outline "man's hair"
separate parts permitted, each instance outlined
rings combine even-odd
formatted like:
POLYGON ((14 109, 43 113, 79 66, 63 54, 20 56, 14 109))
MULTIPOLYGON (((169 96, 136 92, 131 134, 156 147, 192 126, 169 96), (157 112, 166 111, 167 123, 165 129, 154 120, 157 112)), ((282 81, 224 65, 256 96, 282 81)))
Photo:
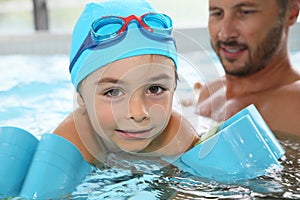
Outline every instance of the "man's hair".
POLYGON ((284 16, 286 13, 288 5, 288 1, 290 0, 277 0, 278 3, 280 7, 280 16, 284 16))

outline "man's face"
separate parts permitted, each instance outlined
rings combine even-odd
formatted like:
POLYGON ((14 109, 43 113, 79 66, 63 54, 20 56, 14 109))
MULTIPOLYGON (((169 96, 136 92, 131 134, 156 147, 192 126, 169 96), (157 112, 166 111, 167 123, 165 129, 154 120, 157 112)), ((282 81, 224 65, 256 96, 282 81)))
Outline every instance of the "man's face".
POLYGON ((284 26, 284 16, 280 16, 280 7, 276 0, 209 0, 209 29, 211 37, 211 43, 213 48, 220 59, 226 73, 227 74, 235 76, 247 76, 255 73, 265 68, 271 60, 275 57, 274 55, 278 53, 278 49, 282 48, 285 44, 285 40, 282 39, 284 26))

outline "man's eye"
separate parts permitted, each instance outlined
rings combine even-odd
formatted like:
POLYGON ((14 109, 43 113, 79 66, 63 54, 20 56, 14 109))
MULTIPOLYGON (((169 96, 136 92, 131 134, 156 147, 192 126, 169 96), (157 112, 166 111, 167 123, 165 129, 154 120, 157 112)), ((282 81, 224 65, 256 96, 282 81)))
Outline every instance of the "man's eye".
POLYGON ((215 17, 220 16, 222 15, 222 12, 214 11, 213 11, 208 14, 211 16, 217 16, 215 17))
POLYGON ((243 15, 248 15, 258 12, 255 10, 240 10, 239 13, 243 15))
POLYGON ((210 9, 209 10, 209 16, 214 17, 219 17, 223 15, 224 13, 225 12, 221 9, 217 9, 214 8, 210 9))

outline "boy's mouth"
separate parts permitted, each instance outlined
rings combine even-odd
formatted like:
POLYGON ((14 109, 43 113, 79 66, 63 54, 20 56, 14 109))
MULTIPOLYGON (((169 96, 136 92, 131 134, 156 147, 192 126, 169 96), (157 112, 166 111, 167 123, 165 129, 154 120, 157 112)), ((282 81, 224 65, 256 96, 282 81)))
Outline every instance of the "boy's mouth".
POLYGON ((118 129, 114 130, 117 131, 115 132, 121 135, 126 138, 131 139, 141 139, 148 138, 150 134, 150 133, 152 130, 152 128, 148 129, 140 130, 124 130, 118 129))

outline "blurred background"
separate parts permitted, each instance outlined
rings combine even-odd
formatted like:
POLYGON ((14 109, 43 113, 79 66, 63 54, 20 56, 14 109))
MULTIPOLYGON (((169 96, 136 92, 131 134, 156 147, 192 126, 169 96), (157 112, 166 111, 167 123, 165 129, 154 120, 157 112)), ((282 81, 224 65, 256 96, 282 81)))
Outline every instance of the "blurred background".
MULTIPOLYGON (((0 54, 22 53, 37 53, 41 54, 58 53, 68 53, 71 33, 77 19, 87 3, 92 2, 91 0, 61 1, 63 0, 0 0, 0 54)), ((175 29, 182 29, 203 28, 207 26, 208 9, 208 5, 207 1, 195 0, 148 0, 159 11, 170 15, 173 19, 175 29)), ((198 38, 209 39, 205 36, 208 32, 204 31, 205 37, 201 37, 193 30, 191 34, 195 34, 198 38)), ((183 34, 189 35, 188 30, 186 34, 183 30, 183 34)))
MULTIPOLYGON (((35 54, 48 54, 59 53, 68 54, 72 30, 80 14, 87 3, 92 2, 91 0, 75 0, 71 1, 57 0, 0 0, 0 54, 24 53, 35 54)), ((171 16, 174 22, 175 34, 178 42, 179 52, 186 51, 196 51, 210 49, 209 37, 207 32, 208 10, 208 0, 148 0, 158 10, 171 16)), ((295 36, 290 40, 291 50, 298 50, 300 45, 300 40, 296 36, 300 29, 298 24, 293 32, 295 36)))
MULTIPOLYGON (((49 31, 53 33, 70 33, 75 23, 86 3, 93 1, 89 0, 64 1, 60 0, 0 0, 0 34, 21 34, 34 32, 34 2, 41 3, 46 3, 48 14, 48 21, 49 31)), ((172 17, 173 17, 174 22, 175 27, 206 26, 207 20, 207 1, 195 0, 149 0, 150 3, 160 11, 166 13, 172 17)))

